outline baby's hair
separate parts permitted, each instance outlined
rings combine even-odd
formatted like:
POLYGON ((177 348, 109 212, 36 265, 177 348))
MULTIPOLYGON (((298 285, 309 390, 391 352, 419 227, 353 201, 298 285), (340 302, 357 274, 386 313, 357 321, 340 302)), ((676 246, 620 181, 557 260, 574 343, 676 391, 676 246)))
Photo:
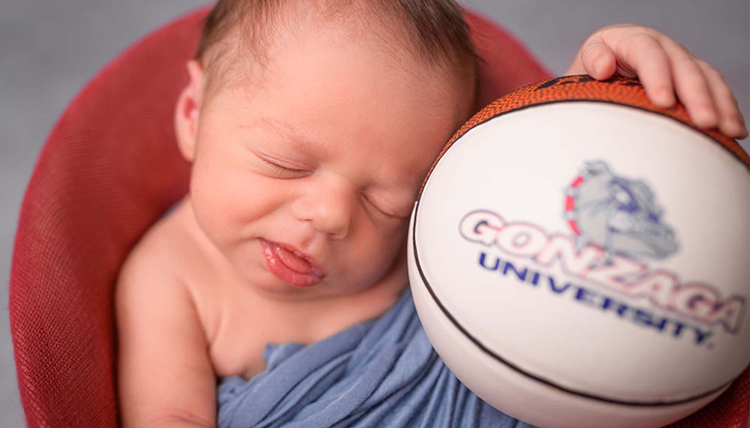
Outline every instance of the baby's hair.
POLYGON ((448 69, 455 68, 472 68, 476 56, 469 34, 468 26, 462 16, 462 8, 453 0, 219 0, 206 18, 196 58, 204 67, 208 76, 221 76, 237 62, 237 55, 232 55, 231 49, 235 47, 251 53, 256 63, 262 64, 268 47, 274 34, 274 25, 284 21, 286 8, 303 5, 318 14, 320 18, 330 20, 348 13, 356 14, 368 23, 374 17, 393 34, 394 30, 404 37, 394 37, 392 43, 433 65, 448 69), (368 12, 375 15, 363 15, 368 12))

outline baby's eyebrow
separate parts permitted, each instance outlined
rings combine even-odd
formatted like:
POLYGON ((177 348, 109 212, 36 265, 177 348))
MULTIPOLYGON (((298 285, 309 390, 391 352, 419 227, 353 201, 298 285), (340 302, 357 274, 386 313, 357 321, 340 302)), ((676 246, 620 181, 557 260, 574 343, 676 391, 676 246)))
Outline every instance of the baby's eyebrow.
POLYGON ((257 125, 273 133, 283 134, 290 140, 303 148, 317 150, 323 150, 324 145, 309 136, 305 135, 300 129, 285 121, 265 116, 258 117, 257 125))

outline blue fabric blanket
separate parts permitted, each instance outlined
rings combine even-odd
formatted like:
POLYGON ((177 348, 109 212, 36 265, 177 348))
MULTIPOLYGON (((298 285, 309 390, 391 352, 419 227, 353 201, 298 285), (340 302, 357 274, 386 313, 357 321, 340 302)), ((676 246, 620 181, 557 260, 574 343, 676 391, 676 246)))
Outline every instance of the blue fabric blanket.
POLYGON ((357 325, 317 343, 307 346, 291 343, 267 346, 264 355, 268 369, 248 381, 240 377, 224 378, 218 388, 218 421, 221 428, 262 427, 314 428, 319 427, 436 428, 506 427, 523 428, 532 427, 494 409, 465 388, 441 361, 431 346, 418 319, 409 289, 395 306, 378 319, 357 325))

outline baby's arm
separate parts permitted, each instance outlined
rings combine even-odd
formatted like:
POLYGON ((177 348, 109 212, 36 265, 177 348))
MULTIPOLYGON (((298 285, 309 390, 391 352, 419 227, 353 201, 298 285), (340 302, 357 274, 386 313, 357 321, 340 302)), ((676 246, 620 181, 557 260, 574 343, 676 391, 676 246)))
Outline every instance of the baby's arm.
POLYGON ((132 254, 122 270, 116 292, 116 306, 119 348, 118 353, 118 384, 122 424, 123 428, 136 427, 214 427, 216 414, 216 382, 208 352, 207 341, 189 290, 164 269, 165 259, 145 243, 132 254))
POLYGON ((657 106, 670 107, 676 102, 675 94, 685 106, 693 122, 698 126, 704 128, 718 127, 727 137, 742 138, 749 136, 734 96, 722 77, 711 65, 695 57, 681 44, 660 32, 646 27, 622 24, 602 28, 590 36, 579 50, 566 74, 588 74, 597 79, 604 80, 616 73, 626 77, 638 77, 651 101, 657 106))

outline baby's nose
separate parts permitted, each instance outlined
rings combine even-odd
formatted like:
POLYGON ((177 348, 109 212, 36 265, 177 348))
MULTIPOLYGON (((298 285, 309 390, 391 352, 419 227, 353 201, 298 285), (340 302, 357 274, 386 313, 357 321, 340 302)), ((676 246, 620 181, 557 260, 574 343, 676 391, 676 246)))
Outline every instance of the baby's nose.
POLYGON ((342 239, 347 236, 350 228, 353 214, 356 209, 357 199, 357 190, 354 185, 343 179, 336 177, 326 177, 322 176, 315 179, 308 190, 295 203, 295 215, 299 220, 311 222, 316 229, 329 235, 336 239, 342 239))

